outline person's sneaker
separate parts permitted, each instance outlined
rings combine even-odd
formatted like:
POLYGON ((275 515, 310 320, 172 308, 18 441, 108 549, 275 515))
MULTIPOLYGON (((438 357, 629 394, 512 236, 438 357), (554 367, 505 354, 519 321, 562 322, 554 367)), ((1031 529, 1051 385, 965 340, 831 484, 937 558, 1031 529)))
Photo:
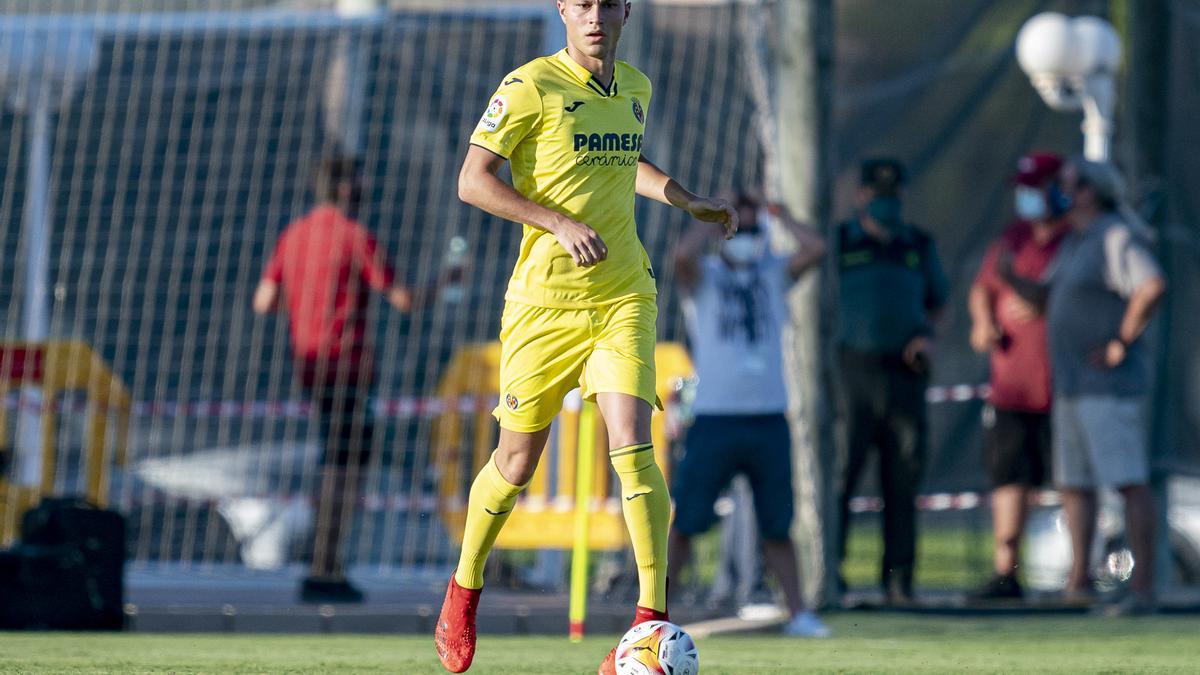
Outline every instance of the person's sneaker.
MULTIPOLYGON (((638 625, 647 621, 659 620, 660 621, 668 621, 670 620, 667 612, 661 612, 651 609, 637 606, 635 612, 635 617, 630 627, 638 625)), ((598 675, 616 675, 615 660, 615 656, 617 647, 615 645, 599 666, 598 675)))
POLYGON ((977 601, 1016 600, 1023 598, 1023 589, 1014 575, 1001 575, 997 574, 970 595, 970 600, 977 601))
POLYGON ((1152 597, 1148 597, 1135 594, 1131 594, 1112 604, 1104 606, 1100 611, 1103 616, 1115 618, 1120 617, 1133 617, 1150 615, 1156 613, 1158 609, 1156 600, 1152 597))
POLYGON ((783 627, 782 631, 785 636, 808 638, 828 638, 831 634, 831 630, 811 611, 805 610, 795 616, 787 623, 783 627))
POLYGON ((318 577, 307 577, 301 583, 299 595, 301 602, 317 604, 361 603, 364 599, 364 593, 345 579, 334 579, 318 577))
POLYGON ((476 615, 482 589, 467 589, 459 586, 452 575, 447 590, 443 605, 435 629, 435 647, 440 660, 445 669, 453 673, 463 673, 471 666, 476 648, 476 615))

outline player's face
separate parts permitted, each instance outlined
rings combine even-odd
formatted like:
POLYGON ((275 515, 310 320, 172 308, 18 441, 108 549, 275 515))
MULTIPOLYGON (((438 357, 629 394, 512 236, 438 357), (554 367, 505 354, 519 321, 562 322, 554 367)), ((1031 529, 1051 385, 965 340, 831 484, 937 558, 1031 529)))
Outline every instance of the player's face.
POLYGON ((559 11, 566 28, 568 42, 580 52, 590 57, 603 59, 615 50, 623 25, 628 17, 630 8, 626 0, 558 0, 559 11))

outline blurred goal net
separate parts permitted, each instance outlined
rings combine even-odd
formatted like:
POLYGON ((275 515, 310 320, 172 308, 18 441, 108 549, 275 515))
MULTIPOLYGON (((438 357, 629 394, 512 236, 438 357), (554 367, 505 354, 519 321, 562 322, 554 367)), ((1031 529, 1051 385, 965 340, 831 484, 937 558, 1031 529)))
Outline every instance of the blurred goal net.
MULTIPOLYGON (((444 566, 455 555, 437 512, 439 466, 429 452, 434 419, 445 407, 435 396, 444 367, 464 347, 496 339, 504 290, 521 229, 463 205, 456 197, 456 175, 469 135, 501 77, 519 64, 558 49, 564 41, 552 2, 336 3, 232 3, 114 2, 98 11, 72 2, 52 0, 0 15, 0 130, 0 340, 7 344, 70 338, 88 344, 127 388, 132 400, 129 461, 110 475, 109 499, 128 515, 135 563, 283 565, 302 558, 317 473, 318 438, 292 366, 285 319, 253 315, 250 300, 276 238, 285 226, 315 205, 308 175, 333 144, 358 157, 365 170, 361 219, 405 282, 423 287, 457 267, 465 282, 404 317, 374 298, 368 317, 377 357, 374 450, 349 542, 350 562, 388 569, 444 566), (60 73, 61 88, 43 89, 47 73, 60 73)), ((639 2, 622 42, 622 58, 645 70, 655 84, 645 153, 697 191, 717 193, 760 178, 756 102, 747 79, 735 6, 639 2)), ((658 270, 663 339, 683 339, 666 253, 686 222, 676 211, 642 201, 637 207, 642 238, 658 270)), ((6 391, 4 490, 37 482, 42 474, 22 417, 41 403, 27 386, 6 391)), ((83 489, 84 402, 67 397, 55 402, 62 412, 52 492, 70 494, 83 489)))

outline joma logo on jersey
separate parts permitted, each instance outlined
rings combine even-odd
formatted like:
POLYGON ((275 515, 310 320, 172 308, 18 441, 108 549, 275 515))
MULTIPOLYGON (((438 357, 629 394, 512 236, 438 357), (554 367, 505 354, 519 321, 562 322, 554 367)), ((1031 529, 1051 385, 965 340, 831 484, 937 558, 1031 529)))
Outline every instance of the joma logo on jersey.
POLYGON ((575 152, 586 150, 590 152, 597 151, 640 151, 642 148, 643 134, 631 133, 620 134, 614 133, 594 134, 574 134, 574 148, 575 152))

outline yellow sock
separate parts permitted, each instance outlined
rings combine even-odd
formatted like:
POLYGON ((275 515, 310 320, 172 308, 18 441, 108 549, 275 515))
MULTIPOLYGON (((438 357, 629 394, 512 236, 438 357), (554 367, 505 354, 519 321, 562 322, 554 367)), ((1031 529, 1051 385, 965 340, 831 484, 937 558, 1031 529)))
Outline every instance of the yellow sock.
POLYGON ((496 466, 494 453, 475 479, 470 490, 462 548, 455 578, 459 586, 470 589, 482 588, 484 565, 498 535, 510 515, 519 495, 527 486, 516 486, 506 481, 496 466))
POLYGON ((666 611, 667 544, 670 522, 670 499, 665 479, 655 460, 652 444, 647 443, 619 448, 610 451, 610 459, 621 481, 623 513, 630 535, 638 571, 640 591, 638 605, 658 611, 666 611))

